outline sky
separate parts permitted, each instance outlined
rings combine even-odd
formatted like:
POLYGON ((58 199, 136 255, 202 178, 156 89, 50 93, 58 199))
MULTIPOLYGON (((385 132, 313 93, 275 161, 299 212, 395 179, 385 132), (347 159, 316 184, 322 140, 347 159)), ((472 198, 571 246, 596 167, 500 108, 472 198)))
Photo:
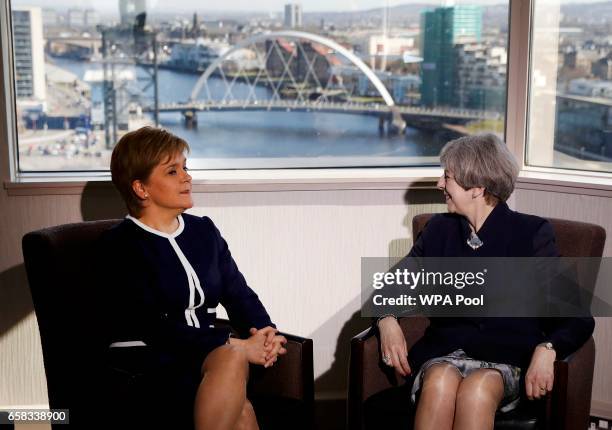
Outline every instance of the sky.
MULTIPOLYGON (((244 12, 249 11, 282 13, 285 4, 292 0, 226 0, 222 2, 207 0, 148 0, 148 6, 154 12, 160 12, 165 10, 169 12, 194 10, 194 3, 199 11, 213 11, 244 12)), ((317 0, 305 0, 299 2, 302 6, 304 12, 338 11, 357 11, 381 7, 386 5, 393 6, 404 4, 416 3, 421 4, 443 5, 449 0, 317 0)), ((56 0, 51 3, 58 9, 73 7, 86 8, 92 8, 104 13, 113 12, 118 13, 118 0, 56 0)), ((456 0, 455 4, 477 4, 481 5, 504 4, 508 0, 456 0)), ((48 7, 50 2, 46 0, 12 0, 13 5, 28 5, 48 7)), ((594 1, 576 0, 561 0, 561 3, 590 3, 594 1)))

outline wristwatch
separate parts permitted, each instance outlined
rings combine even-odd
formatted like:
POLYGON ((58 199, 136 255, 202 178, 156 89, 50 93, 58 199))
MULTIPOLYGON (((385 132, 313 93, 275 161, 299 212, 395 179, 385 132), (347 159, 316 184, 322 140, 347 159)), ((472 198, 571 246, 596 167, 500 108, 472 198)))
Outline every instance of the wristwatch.
POLYGON ((543 342, 537 345, 538 346, 542 346, 546 348, 548 350, 554 350, 554 347, 552 343, 550 342, 543 342))
POLYGON ((393 317, 397 322, 398 318, 395 315, 391 314, 386 314, 378 318, 376 322, 376 326, 378 327, 379 322, 383 319, 389 317, 393 317))

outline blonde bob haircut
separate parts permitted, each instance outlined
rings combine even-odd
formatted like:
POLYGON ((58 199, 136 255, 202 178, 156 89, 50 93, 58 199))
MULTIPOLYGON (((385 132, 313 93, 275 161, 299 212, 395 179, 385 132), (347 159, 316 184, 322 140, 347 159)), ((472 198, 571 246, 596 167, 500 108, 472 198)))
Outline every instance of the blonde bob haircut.
POLYGON ((448 142, 443 148, 440 155, 441 164, 444 169, 452 173, 456 182, 464 189, 480 187, 485 189, 484 198, 489 205, 500 201, 505 202, 513 192, 519 171, 519 167, 515 158, 503 141, 493 134, 478 134, 480 135, 467 136, 448 142))
POLYGON ((146 126, 127 133, 118 141, 112 153, 110 166, 113 183, 120 193, 130 214, 136 217, 140 216, 142 208, 142 201, 133 190, 132 185, 136 179, 146 184, 151 173, 158 164, 166 162, 175 155, 189 152, 189 146, 185 140, 163 129, 146 126))

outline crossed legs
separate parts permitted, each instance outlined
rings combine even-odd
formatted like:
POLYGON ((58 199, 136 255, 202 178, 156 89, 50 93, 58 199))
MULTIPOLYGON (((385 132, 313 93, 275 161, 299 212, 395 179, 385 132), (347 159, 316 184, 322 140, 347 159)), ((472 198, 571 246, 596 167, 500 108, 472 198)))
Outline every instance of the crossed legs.
POLYGON ((488 430, 493 429, 496 410, 503 397, 503 380, 501 375, 498 371, 491 369, 480 369, 463 378, 457 369, 451 365, 443 363, 438 363, 429 368, 425 373, 415 419, 415 430, 439 429, 450 430, 488 430))
POLYGON ((253 408, 246 396, 246 389, 249 365, 245 352, 242 348, 231 345, 224 345, 211 352, 206 358, 202 367, 202 379, 196 395, 194 411, 195 426, 197 430, 259 430, 253 408))

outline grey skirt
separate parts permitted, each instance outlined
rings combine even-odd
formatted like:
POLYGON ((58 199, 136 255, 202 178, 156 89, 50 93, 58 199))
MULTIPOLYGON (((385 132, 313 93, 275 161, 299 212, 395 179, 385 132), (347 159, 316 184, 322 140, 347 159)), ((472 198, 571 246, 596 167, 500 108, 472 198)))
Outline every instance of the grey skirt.
POLYGON ((411 399, 414 405, 416 402, 416 395, 421 387, 426 370, 436 363, 448 363, 454 366, 461 374, 463 378, 467 377, 471 373, 479 369, 494 369, 500 372, 502 376, 504 384, 504 395, 499 407, 499 411, 504 413, 513 410, 518 404, 520 395, 519 390, 519 382, 521 373, 521 369, 512 365, 495 363, 477 360, 469 357, 461 348, 443 357, 436 357, 425 362, 415 377, 411 392, 411 399))

